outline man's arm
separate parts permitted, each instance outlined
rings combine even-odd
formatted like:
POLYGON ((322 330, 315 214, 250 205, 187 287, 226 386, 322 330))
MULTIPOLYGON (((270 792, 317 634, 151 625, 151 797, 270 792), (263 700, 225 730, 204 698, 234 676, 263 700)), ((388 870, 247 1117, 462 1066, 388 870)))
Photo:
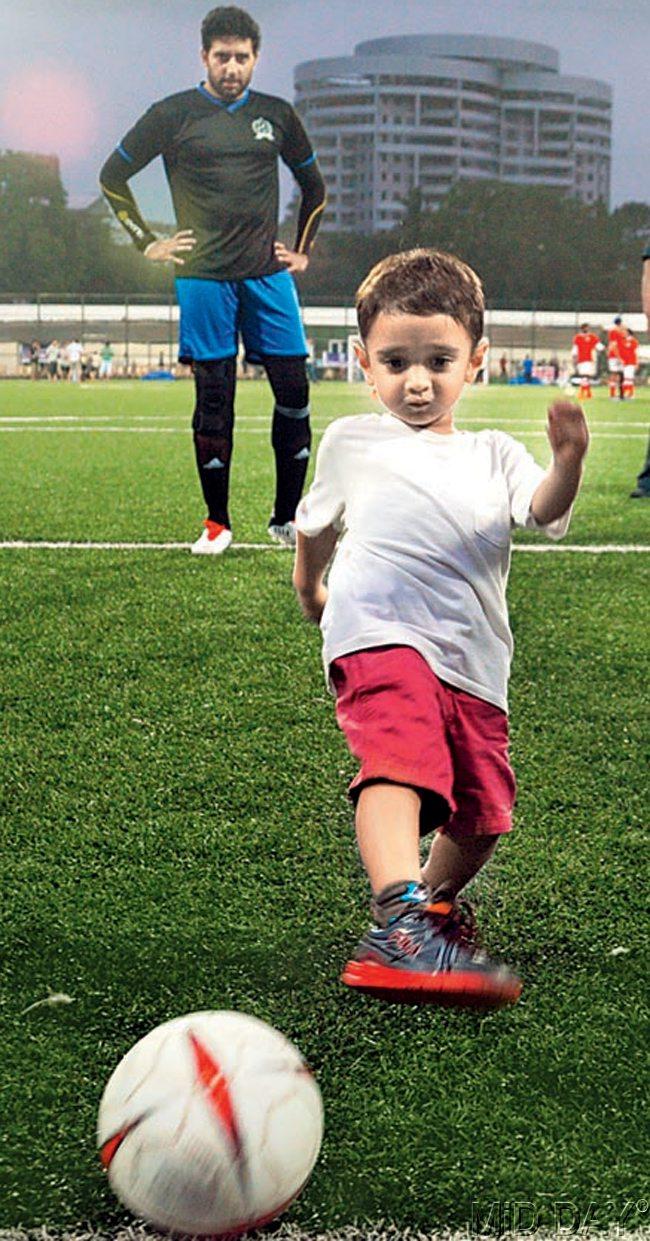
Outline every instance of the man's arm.
POLYGON ((317 232, 326 202, 325 184, 309 139, 299 116, 291 106, 287 105, 288 110, 286 130, 280 154, 283 161, 289 168, 301 191, 301 201, 294 249, 290 250, 280 242, 276 242, 275 249, 276 256, 292 272, 304 271, 308 266, 310 250, 317 232))
POLYGON ((107 201, 121 224, 129 234, 137 248, 143 253, 151 243, 156 242, 156 236, 148 226, 141 215, 134 197, 128 185, 128 178, 141 168, 134 166, 134 162, 121 145, 107 159, 100 172, 100 186, 107 201))
POLYGON ((553 454, 552 466, 534 492, 530 506, 533 517, 541 525, 547 525, 563 516, 573 503, 580 486, 583 461, 589 442, 589 434, 583 411, 579 405, 565 401, 556 401, 549 407, 547 431, 553 454))
POLYGON ((335 548, 340 533, 332 526, 328 526, 314 537, 307 537, 298 529, 296 533, 296 556, 293 574, 293 583, 304 615, 315 623, 319 623, 327 598, 327 590, 323 582, 324 574, 335 548))
POLYGON ((154 105, 136 124, 106 161, 100 172, 100 187, 110 206, 138 249, 151 261, 172 261, 182 265, 184 260, 176 255, 193 248, 195 241, 190 230, 184 230, 169 238, 157 238, 143 218, 128 183, 129 179, 146 166, 164 150, 166 135, 165 115, 161 110, 161 105, 154 105))
POLYGON ((314 156, 308 162, 304 167, 292 169, 293 174, 301 189, 302 194, 294 249, 290 250, 280 242, 275 242, 275 256, 287 266, 288 270, 292 272, 304 271, 308 265, 310 248, 314 241, 326 202, 325 184, 314 156))

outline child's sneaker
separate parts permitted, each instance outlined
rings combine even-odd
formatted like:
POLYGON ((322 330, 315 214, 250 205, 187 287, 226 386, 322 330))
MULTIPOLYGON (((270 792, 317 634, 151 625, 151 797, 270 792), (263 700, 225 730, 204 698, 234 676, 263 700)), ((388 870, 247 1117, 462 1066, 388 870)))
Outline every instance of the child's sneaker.
POLYGON ((476 948, 455 901, 414 904, 385 928, 374 927, 364 936, 340 978, 347 985, 375 997, 405 1003, 435 1003, 440 1005, 479 1008, 497 1008, 517 1001, 522 989, 521 981, 504 966, 498 964, 476 948))
POLYGON ((227 527, 209 519, 204 522, 205 528, 198 540, 191 547, 192 554, 220 555, 230 546, 232 540, 232 531, 227 527))
POLYGON ((289 521, 283 524, 277 524, 272 519, 268 527, 268 532, 271 539, 275 542, 288 547, 294 548, 296 544, 296 530, 294 521, 289 521))

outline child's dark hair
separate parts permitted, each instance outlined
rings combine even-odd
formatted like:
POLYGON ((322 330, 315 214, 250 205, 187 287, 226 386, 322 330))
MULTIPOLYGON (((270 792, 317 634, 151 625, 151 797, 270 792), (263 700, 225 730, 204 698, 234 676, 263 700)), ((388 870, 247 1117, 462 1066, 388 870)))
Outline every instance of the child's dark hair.
POLYGON ((465 328, 475 348, 483 336, 485 303, 481 281, 474 271, 454 255, 429 249, 419 248, 388 256, 375 265, 359 287, 356 296, 356 309, 360 335, 365 340, 375 319, 380 312, 424 315, 438 313, 448 315, 465 328))
POLYGON ((201 28, 202 47, 205 52, 209 52, 214 39, 225 38, 251 39, 253 51, 257 55, 261 40, 261 34, 259 26, 247 12, 235 6, 225 6, 212 9, 203 20, 201 28))

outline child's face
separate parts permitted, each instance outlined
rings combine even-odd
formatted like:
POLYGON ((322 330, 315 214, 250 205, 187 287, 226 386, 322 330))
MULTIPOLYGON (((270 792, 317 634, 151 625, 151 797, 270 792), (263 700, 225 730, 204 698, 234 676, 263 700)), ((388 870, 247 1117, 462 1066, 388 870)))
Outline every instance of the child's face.
POLYGON ((453 411, 466 383, 472 382, 483 361, 488 342, 484 338, 474 349, 466 328, 445 314, 416 315, 399 313, 391 314, 381 311, 373 322, 365 343, 356 347, 357 356, 369 385, 387 409, 398 418, 416 429, 430 429, 444 434, 453 431, 453 411))

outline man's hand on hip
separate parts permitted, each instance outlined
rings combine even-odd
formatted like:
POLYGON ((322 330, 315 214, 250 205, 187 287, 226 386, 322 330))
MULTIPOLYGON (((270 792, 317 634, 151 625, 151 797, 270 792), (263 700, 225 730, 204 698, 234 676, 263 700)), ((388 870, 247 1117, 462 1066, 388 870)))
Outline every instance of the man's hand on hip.
POLYGON ((183 265, 185 260, 178 255, 191 251, 197 243, 192 230, 181 230, 171 237, 158 239, 147 246, 144 252, 146 258, 154 262, 164 262, 171 261, 178 265, 183 265))
POLYGON ((276 242, 274 247, 276 259, 283 263, 289 272, 304 272, 308 266, 309 260, 308 254, 290 250, 282 242, 276 242))

